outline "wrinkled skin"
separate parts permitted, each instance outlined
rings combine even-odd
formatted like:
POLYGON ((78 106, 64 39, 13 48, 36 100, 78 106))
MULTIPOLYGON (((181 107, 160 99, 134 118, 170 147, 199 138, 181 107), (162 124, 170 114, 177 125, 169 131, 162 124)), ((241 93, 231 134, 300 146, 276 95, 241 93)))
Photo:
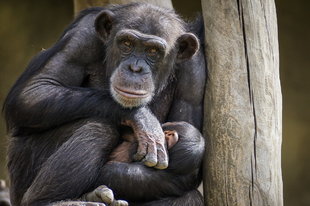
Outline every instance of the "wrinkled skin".
POLYGON ((201 180, 200 165, 204 151, 204 141, 200 133, 202 125, 202 106, 206 73, 202 43, 203 23, 199 20, 191 24, 184 23, 172 10, 141 4, 131 4, 123 6, 112 6, 105 8, 91 8, 81 12, 75 21, 67 28, 53 47, 41 52, 31 61, 6 98, 3 109, 10 137, 8 148, 8 166, 11 184, 10 192, 12 205, 122 205, 170 205, 203 205, 202 197, 196 189, 201 180), (137 148, 131 162, 121 161, 108 162, 112 155, 122 143, 124 130, 131 130, 137 148), (179 137, 178 141, 168 149, 165 131, 174 131, 179 137))

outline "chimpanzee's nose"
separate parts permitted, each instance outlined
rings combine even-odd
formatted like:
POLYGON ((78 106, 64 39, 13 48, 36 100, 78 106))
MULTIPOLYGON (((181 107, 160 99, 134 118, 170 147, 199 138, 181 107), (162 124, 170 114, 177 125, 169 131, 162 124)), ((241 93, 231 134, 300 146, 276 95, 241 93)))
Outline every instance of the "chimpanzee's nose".
POLYGON ((131 64, 130 63, 129 68, 132 72, 141 72, 143 68, 143 67, 137 64, 131 64))

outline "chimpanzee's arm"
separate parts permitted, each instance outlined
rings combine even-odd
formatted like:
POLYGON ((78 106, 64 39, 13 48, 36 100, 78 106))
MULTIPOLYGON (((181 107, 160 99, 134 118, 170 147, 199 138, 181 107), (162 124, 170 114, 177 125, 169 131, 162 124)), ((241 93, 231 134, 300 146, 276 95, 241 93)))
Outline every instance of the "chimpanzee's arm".
POLYGON ((134 142, 130 144, 127 142, 119 147, 113 154, 112 161, 105 165, 98 180, 100 184, 106 185, 114 191, 119 197, 130 201, 141 200, 147 200, 155 198, 171 196, 178 196, 183 194, 183 192, 195 189, 199 185, 201 178, 199 171, 204 151, 204 140, 200 132, 195 127, 188 123, 184 122, 173 122, 171 123, 165 123, 162 128, 166 131, 177 131, 179 138, 177 143, 169 149, 169 165, 167 169, 161 170, 146 167, 140 162, 131 162, 126 159, 120 160, 124 157, 123 154, 126 153, 125 157, 129 157, 135 152, 136 146, 134 142), (116 162, 121 160, 123 162, 116 162))
POLYGON ((27 128, 44 129, 62 124, 69 121, 79 118, 100 113, 100 106, 107 95, 106 92, 100 91, 93 89, 80 87, 85 77, 85 69, 86 65, 81 62, 67 56, 74 56, 76 52, 68 49, 74 44, 74 36, 68 36, 56 43, 53 47, 38 54, 32 61, 10 91, 4 105, 4 111, 9 123, 16 127, 23 128, 27 128))
POLYGON ((98 62, 103 62, 104 58, 103 44, 97 36, 93 27, 93 15, 89 15, 80 20, 76 26, 71 25, 60 40, 51 48, 41 52, 32 60, 24 72, 15 84, 8 95, 4 105, 4 111, 9 127, 12 127, 30 131, 33 130, 38 131, 56 126, 76 119, 94 115, 109 116, 108 114, 113 114, 109 118, 117 117, 117 114, 125 113, 121 107, 112 100, 108 91, 99 90, 92 88, 85 88, 81 87, 86 77, 86 69, 92 64, 97 64, 101 66, 98 62))
POLYGON ((196 141, 186 141, 181 144, 178 142, 179 146, 171 148, 169 153, 174 152, 178 156, 174 160, 170 158, 168 170, 170 170, 178 174, 188 174, 191 169, 199 168, 204 152, 204 140, 201 134, 203 118, 203 100, 206 74, 205 71, 205 66, 204 57, 202 52, 198 52, 192 59, 180 65, 178 74, 177 72, 177 80, 178 84, 175 93, 175 98, 170 111, 168 119, 168 122, 178 122, 183 121, 189 124, 180 123, 174 124, 163 124, 163 129, 174 130, 178 133, 183 133, 183 139, 193 138, 196 141))
POLYGON ((201 131, 202 130, 203 112, 203 102, 204 92, 206 77, 206 73, 205 58, 202 51, 200 49, 195 56, 191 59, 179 65, 178 66, 176 74, 177 82, 178 84, 176 89, 173 103, 168 118, 168 122, 180 121, 184 121, 191 124, 201 131))

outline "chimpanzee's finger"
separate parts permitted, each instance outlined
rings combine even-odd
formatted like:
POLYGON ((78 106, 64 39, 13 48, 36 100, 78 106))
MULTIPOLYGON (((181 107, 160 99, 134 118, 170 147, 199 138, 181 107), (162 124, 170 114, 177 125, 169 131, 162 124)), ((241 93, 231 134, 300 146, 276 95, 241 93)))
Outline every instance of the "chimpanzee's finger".
POLYGON ((168 158, 167 149, 165 145, 166 144, 162 144, 158 143, 157 146, 157 153, 158 161, 155 167, 157 169, 166 169, 168 166, 168 158))
POLYGON ((157 163, 158 159, 157 161, 157 151, 156 142, 151 140, 148 143, 148 151, 144 159, 143 160, 144 164, 149 167, 154 167, 157 163))
POLYGON ((82 196, 81 199, 82 201, 93 202, 102 202, 101 198, 100 197, 96 195, 95 191, 93 191, 88 193, 87 193, 82 196))
POLYGON ((113 202, 114 198, 114 196, 113 191, 106 186, 104 185, 103 185, 99 186, 99 187, 95 189, 95 194, 99 197, 101 198, 102 202, 107 203, 105 204, 109 204, 113 202))
POLYGON ((137 153, 133 156, 133 160, 136 161, 140 161, 144 158, 147 153, 147 141, 145 139, 139 138, 138 142, 138 146, 137 153))
POLYGON ((72 205, 77 206, 106 206, 106 204, 99 202, 82 201, 62 201, 60 202, 56 202, 48 205, 53 206, 74 206, 72 205))
POLYGON ((108 205, 111 206, 128 206, 128 202, 123 200, 117 200, 115 201, 108 205))

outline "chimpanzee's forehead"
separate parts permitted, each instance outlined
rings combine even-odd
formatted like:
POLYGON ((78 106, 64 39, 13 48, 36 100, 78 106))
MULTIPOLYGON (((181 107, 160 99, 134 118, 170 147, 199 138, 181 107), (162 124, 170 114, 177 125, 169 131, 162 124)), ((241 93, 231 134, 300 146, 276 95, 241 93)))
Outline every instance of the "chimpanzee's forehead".
POLYGON ((167 43, 173 44, 179 36, 184 33, 184 22, 171 10, 166 9, 149 5, 140 5, 128 8, 123 8, 127 10, 122 12, 117 12, 116 18, 117 22, 119 28, 125 28, 135 30, 137 30, 142 33, 159 36, 160 37, 166 39, 167 43))

